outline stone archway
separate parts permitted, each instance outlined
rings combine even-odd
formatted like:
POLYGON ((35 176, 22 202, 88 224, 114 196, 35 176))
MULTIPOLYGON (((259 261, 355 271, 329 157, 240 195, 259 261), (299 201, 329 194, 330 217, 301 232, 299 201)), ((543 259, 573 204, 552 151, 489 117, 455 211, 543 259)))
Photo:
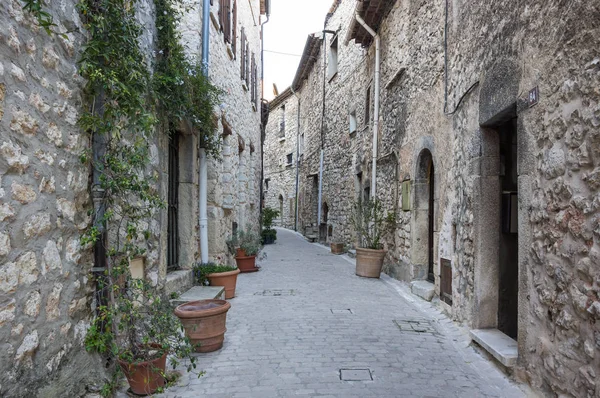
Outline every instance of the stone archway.
POLYGON ((436 209, 435 170, 434 160, 432 152, 430 148, 425 147, 421 149, 416 160, 413 187, 412 233, 411 254, 412 272, 411 279, 424 279, 434 283, 435 281, 435 235, 436 225, 435 221, 436 209))

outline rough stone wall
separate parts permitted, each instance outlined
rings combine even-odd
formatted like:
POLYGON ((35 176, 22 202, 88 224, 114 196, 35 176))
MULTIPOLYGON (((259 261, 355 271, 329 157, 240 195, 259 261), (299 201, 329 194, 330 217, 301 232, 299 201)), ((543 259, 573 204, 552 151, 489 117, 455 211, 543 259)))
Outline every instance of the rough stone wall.
MULTIPOLYGON (((223 138, 221 161, 209 161, 208 203, 209 231, 209 248, 211 257, 225 256, 227 250, 225 242, 232 232, 233 222, 237 223, 239 228, 251 227, 258 233, 261 176, 260 85, 261 68, 260 59, 261 48, 260 31, 260 12, 258 0, 246 1, 237 0, 237 50, 234 58, 231 45, 225 42, 215 23, 210 24, 210 77, 214 84, 224 90, 221 115, 231 127, 231 134, 223 138), (254 54, 257 67, 257 88, 258 102, 252 105, 249 84, 247 87, 241 77, 240 59, 241 49, 240 39, 243 26, 249 45, 250 57, 254 54)), ((214 2, 211 12, 213 22, 218 21, 218 2, 214 2)), ((222 124, 218 133, 223 134, 222 124)))
POLYGON ((85 352, 82 344, 90 318, 93 287, 87 276, 93 264, 92 251, 80 247, 79 238, 90 221, 87 215, 91 205, 87 189, 89 169, 78 160, 82 150, 89 147, 88 136, 80 132, 76 124, 81 111, 83 82, 77 73, 77 62, 84 39, 74 1, 65 1, 51 10, 62 31, 70 30, 66 38, 48 35, 37 27, 33 19, 22 11, 21 1, 9 0, 0 5, 0 337, 1 341, 0 396, 78 396, 85 392, 86 385, 94 383, 103 370, 101 363, 85 352))
POLYGON ((284 92, 278 100, 283 102, 277 103, 269 109, 270 115, 265 134, 264 157, 264 179, 268 181, 268 188, 264 186, 265 206, 281 211, 279 216, 274 220, 274 224, 287 228, 294 229, 295 219, 296 178, 298 130, 298 102, 295 96, 284 92), (283 134, 281 130, 281 119, 285 117, 285 126, 283 134), (287 155, 292 153, 292 164, 287 163, 287 155))
MULTIPOLYGON (((393 235, 386 238, 388 253, 385 270, 401 280, 423 279, 425 257, 420 249, 425 228, 418 215, 419 183, 424 176, 418 161, 424 148, 431 152, 435 169, 434 220, 434 268, 436 291, 440 292, 440 257, 452 261, 452 317, 476 328, 481 322, 481 308, 486 298, 486 264, 488 220, 485 190, 486 177, 499 178, 494 129, 502 118, 517 116, 519 209, 519 268, 518 323, 519 364, 516 375, 540 389, 561 396, 599 396, 599 331, 598 323, 600 262, 599 145, 600 111, 598 101, 600 63, 597 52, 600 11, 597 4, 582 1, 518 3, 507 1, 448 1, 447 60, 448 64, 447 101, 445 105, 445 5, 395 0, 379 31, 381 38, 381 131, 378 141, 377 195, 388 211, 396 211, 396 227, 393 235), (401 211, 401 182, 411 180, 411 211, 401 211), (529 109, 525 102, 530 89, 539 86, 540 102, 529 109)), ((339 42, 339 75, 326 82, 323 199, 329 208, 328 221, 334 233, 330 239, 352 244, 355 238, 349 220, 351 204, 371 183, 371 125, 364 120, 367 89, 373 78, 374 45, 365 50, 351 42, 346 46, 339 42), (348 135, 348 113, 356 111, 358 131, 348 135)), ((321 52, 301 90, 301 129, 306 131, 305 152, 300 175, 300 225, 317 225, 317 183, 321 137, 323 65, 321 52)), ((344 0, 328 20, 327 29, 341 29, 339 35, 343 42, 355 2, 344 0)))

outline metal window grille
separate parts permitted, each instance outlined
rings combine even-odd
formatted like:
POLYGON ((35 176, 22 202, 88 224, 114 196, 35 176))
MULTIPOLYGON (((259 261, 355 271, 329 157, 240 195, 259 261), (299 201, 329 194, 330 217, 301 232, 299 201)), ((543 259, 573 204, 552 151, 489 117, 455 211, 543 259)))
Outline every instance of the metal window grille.
POLYGON ((179 134, 175 131, 171 131, 169 139, 169 154, 168 175, 169 179, 168 186, 168 226, 167 259, 167 270, 175 270, 179 268, 179 251, 178 216, 178 198, 179 176, 179 155, 178 151, 179 143, 179 134))

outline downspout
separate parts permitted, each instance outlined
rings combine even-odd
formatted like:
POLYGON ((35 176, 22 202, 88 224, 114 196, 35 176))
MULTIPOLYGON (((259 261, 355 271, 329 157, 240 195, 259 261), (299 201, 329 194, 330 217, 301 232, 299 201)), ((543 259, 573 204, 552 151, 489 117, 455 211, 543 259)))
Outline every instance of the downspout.
POLYGON ((375 199, 377 198, 376 189, 376 175, 377 153, 377 145, 379 126, 380 89, 380 37, 373 29, 366 24, 357 11, 355 11, 354 19, 370 34, 374 37, 375 43, 375 63, 374 98, 375 102, 374 107, 374 121, 372 143, 372 163, 371 192, 371 196, 375 199))
MULTIPOLYGON (((202 147, 201 138, 199 135, 199 142, 200 146, 199 151, 199 223, 201 262, 208 263, 208 228, 207 205, 207 156, 205 148, 202 147)), ((209 65, 210 13, 210 0, 203 0, 202 11, 202 70, 205 76, 208 77, 209 71, 209 65)))
POLYGON ((299 191, 299 173, 300 157, 299 148, 300 126, 300 111, 301 101, 298 93, 294 90, 293 85, 289 87, 297 100, 297 126, 296 149, 296 169, 295 192, 295 213, 294 230, 298 231, 297 225, 298 221, 298 215, 299 207, 298 209, 299 191))
POLYGON ((265 101, 264 96, 264 25, 269 22, 270 18, 270 0, 266 0, 267 2, 266 16, 267 18, 265 22, 261 24, 261 95, 261 107, 260 111, 261 115, 261 171, 260 179, 259 198, 259 212, 262 218, 264 203, 263 199, 264 193, 264 147, 266 123, 263 125, 263 105, 265 101))

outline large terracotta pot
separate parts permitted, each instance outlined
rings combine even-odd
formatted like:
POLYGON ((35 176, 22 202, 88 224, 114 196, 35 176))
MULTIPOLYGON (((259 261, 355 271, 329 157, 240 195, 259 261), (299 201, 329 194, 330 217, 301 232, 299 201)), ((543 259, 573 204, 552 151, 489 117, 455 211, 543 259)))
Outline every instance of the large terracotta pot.
POLYGON ((235 258, 235 259, 240 272, 244 273, 251 272, 255 272, 259 270, 260 269, 255 266, 256 262, 256 256, 239 256, 235 258))
MULTIPOLYGON (((165 379, 164 377, 166 366, 167 351, 162 356, 153 360, 139 363, 130 363, 119 359, 118 362, 129 383, 132 393, 139 395, 147 395, 152 394, 165 385, 165 379)), ((152 345, 154 348, 161 348, 156 345, 152 345)))
POLYGON ((362 248, 356 248, 356 275, 364 277, 375 278, 379 278, 382 268, 384 259, 386 254, 386 250, 377 250, 362 248))
POLYGON ((240 272, 239 268, 234 270, 226 272, 214 273, 208 274, 207 277, 209 281, 211 286, 223 286, 225 289, 225 299, 230 299, 235 297, 235 292, 236 286, 237 276, 240 272))
POLYGON ((190 338, 191 342, 195 347, 196 352, 202 353, 216 351, 222 347, 226 330, 226 315, 231 306, 230 303, 224 300, 211 299, 188 302, 178 306, 175 310, 175 314, 181 321, 185 329, 186 335, 190 338))

